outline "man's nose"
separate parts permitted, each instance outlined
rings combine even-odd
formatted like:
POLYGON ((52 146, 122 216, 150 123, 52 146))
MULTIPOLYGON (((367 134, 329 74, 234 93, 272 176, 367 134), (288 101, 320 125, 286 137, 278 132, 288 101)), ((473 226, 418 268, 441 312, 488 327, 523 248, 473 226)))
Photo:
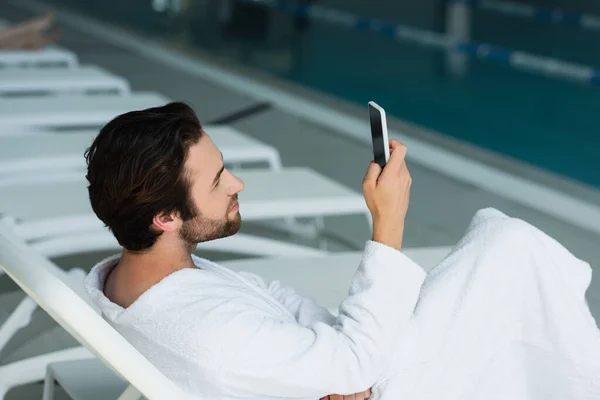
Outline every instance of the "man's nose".
POLYGON ((232 173, 231 172, 231 176, 233 179, 231 189, 233 193, 231 194, 235 194, 240 192, 243 191, 244 187, 244 182, 238 177, 232 173))
POLYGON ((237 185, 236 189, 236 193, 243 191, 245 186, 243 181, 239 178, 236 175, 235 177, 237 185))

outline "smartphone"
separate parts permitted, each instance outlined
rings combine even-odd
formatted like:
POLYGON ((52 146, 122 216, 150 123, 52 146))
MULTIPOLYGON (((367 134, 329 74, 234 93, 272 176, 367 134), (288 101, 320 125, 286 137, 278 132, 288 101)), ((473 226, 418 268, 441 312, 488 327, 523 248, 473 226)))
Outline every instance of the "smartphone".
POLYGON ((371 130, 374 161, 384 168, 390 157, 389 147, 389 143, 385 110, 373 101, 368 103, 371 130))

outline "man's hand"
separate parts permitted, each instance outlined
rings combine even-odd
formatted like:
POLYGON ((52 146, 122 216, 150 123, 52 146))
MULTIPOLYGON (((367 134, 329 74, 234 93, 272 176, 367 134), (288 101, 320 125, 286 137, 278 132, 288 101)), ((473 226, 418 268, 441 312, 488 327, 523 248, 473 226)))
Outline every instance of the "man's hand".
POLYGON ((371 161, 363 181, 363 194, 373 219, 373 240, 385 244, 398 250, 401 248, 404 229, 404 221, 408 207, 412 180, 405 161, 406 147, 396 140, 390 140, 390 159, 383 170, 377 163, 371 161))
POLYGON ((371 389, 368 389, 367 391, 355 394, 349 395, 341 395, 333 394, 322 398, 319 400, 367 400, 370 398, 371 394, 371 389))

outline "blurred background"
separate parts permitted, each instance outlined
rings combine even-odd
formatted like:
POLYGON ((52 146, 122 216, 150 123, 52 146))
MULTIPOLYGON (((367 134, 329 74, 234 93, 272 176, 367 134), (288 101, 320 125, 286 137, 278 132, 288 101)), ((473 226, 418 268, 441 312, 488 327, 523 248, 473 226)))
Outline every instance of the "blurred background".
MULTIPOLYGON (((373 100, 386 109, 391 136, 408 144, 408 163, 414 180, 405 238, 406 247, 451 246, 458 241, 476 210, 490 206, 524 219, 545 231, 598 271, 600 228, 600 121, 598 114, 600 103, 600 3, 587 0, 506 1, 268 0, 108 0, 93 2, 81 0, 12 1, 0 0, 0 18, 16 23, 52 10, 62 35, 56 44, 75 52, 81 63, 97 65, 128 80, 133 91, 154 91, 173 99, 191 103, 205 124, 225 123, 277 149, 285 167, 306 166, 359 193, 365 169, 372 155, 366 102, 373 100)), ((324 234, 330 250, 360 249, 371 234, 363 216, 327 216, 324 234)), ((61 266, 90 265, 106 254, 96 252, 55 259, 61 266)), ((600 315, 600 282, 595 275, 586 297, 597 320, 600 315)), ((264 225, 250 223, 243 228, 248 232, 275 235, 264 225)), ((34 389, 16 389, 6 399, 29 398, 34 389)), ((309 243, 307 237, 290 237, 293 242, 309 243)), ((213 259, 229 259, 231 254, 214 254, 213 259)))

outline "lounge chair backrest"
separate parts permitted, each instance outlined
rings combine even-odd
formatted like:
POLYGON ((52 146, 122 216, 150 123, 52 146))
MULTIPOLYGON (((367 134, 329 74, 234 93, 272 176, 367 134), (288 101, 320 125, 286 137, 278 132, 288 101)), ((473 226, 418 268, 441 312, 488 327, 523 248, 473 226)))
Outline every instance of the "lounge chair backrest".
POLYGON ((89 304, 66 283, 51 272, 47 266, 50 261, 36 253, 14 234, 9 223, 0 221, 0 267, 59 324, 77 340, 149 399, 192 399, 156 368, 99 315, 94 310, 89 304))

